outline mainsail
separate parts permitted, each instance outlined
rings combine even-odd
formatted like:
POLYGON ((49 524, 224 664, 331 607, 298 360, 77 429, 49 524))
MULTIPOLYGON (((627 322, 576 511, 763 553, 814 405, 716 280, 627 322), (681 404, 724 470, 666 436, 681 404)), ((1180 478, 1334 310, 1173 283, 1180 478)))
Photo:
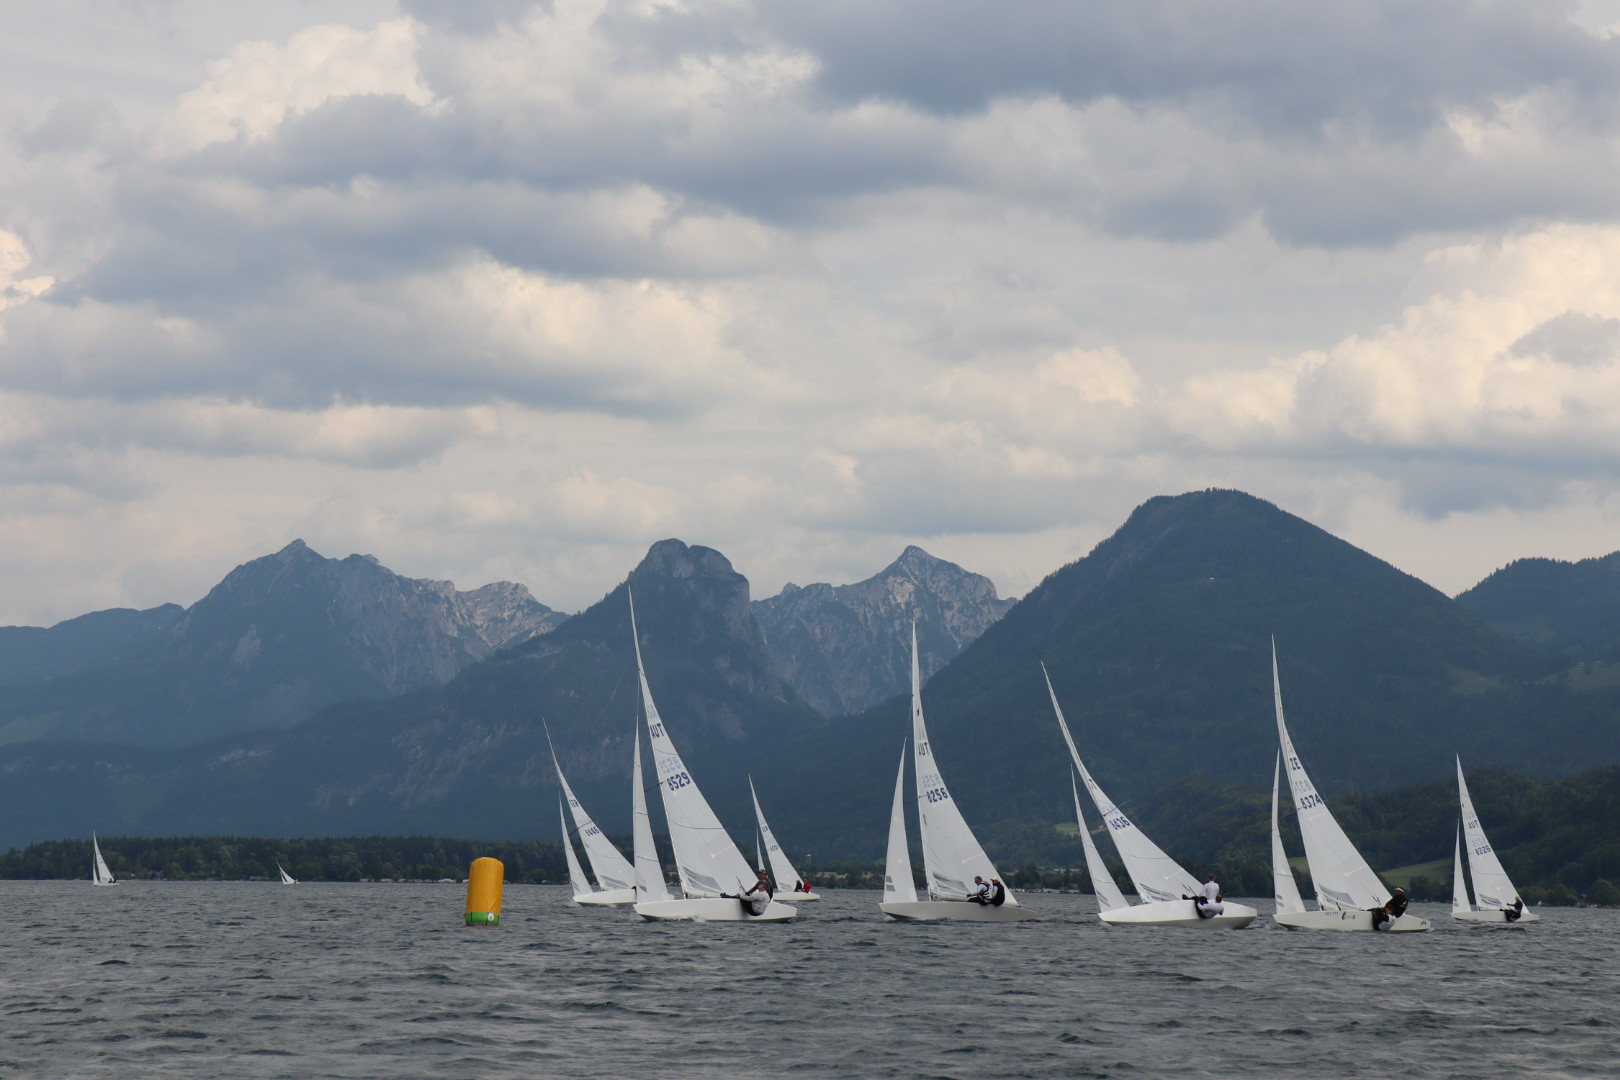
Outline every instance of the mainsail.
POLYGON ((713 897, 744 892, 754 884, 756 876, 698 788, 670 738, 653 701, 641 656, 632 600, 631 619, 638 674, 655 774, 661 787, 665 815, 683 889, 686 897, 713 897))
POLYGON ((112 885, 116 883, 116 879, 105 861, 99 848, 99 843, 94 833, 92 837, 93 849, 93 874, 92 879, 95 885, 112 885))
POLYGON ((1191 895, 1202 895, 1202 886, 1195 878, 1154 844, 1098 786, 1083 764, 1043 663, 1042 668, 1056 715, 1074 764, 1113 840, 1138 895, 1146 902, 1178 900, 1191 895))
POLYGON ((1481 909, 1492 908, 1506 909, 1513 906, 1518 894, 1484 832, 1473 806, 1470 794, 1465 781, 1459 755, 1456 766, 1462 818, 1463 842, 1467 855, 1475 902, 1481 909))
MULTIPOLYGON (((564 799, 569 808, 576 832, 596 880, 596 888, 603 890, 619 890, 634 887, 634 869, 596 824, 577 799, 560 767, 554 747, 551 751, 564 799)), ((546 736, 550 745, 549 729, 546 736)))
POLYGON ((1283 766, 1287 774, 1319 908, 1349 910, 1383 907, 1391 895, 1340 827, 1306 772, 1292 743, 1285 722, 1274 642, 1272 652, 1275 710, 1283 766))
POLYGON ((802 879, 790 862, 775 837, 763 813, 750 776, 748 780, 755 811, 760 836, 764 840, 765 852, 770 864, 770 872, 777 890, 793 890, 802 879))
MULTIPOLYGON (((941 775, 929 741, 922 710, 915 624, 913 623, 911 676, 914 761, 920 828, 929 896, 935 899, 962 900, 970 896, 975 876, 990 881, 999 879, 999 873, 984 852, 962 816, 941 775)), ((1009 888, 1005 903, 1016 904, 1009 888)))

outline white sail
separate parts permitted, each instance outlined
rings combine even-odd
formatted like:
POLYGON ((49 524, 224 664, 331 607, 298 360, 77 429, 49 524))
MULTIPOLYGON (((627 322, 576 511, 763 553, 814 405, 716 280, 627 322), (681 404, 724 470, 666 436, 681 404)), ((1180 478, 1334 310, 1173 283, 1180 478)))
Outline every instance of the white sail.
POLYGON ((892 805, 886 861, 883 902, 916 902, 918 898, 912 871, 904 812, 903 789, 907 748, 903 746, 892 805))
POLYGON ((93 849, 93 865, 92 882, 97 885, 108 886, 116 883, 116 879, 105 861, 99 848, 99 843, 94 833, 92 837, 93 849))
POLYGON ((1073 773, 1071 773, 1071 785, 1080 837, 1082 842, 1088 871, 1097 900, 1099 912, 1115 910, 1129 906, 1126 899, 1104 863, 1091 837, 1083 814, 1073 773))
MULTIPOLYGON (((768 857, 771 875, 778 891, 793 891, 802 880, 777 841, 763 813, 750 776, 748 780, 758 824, 759 836, 763 838, 766 856, 768 857)), ((756 862, 759 855, 756 850, 756 862)))
POLYGON ((298 884, 297 879, 293 878, 278 862, 277 866, 280 879, 280 883, 285 885, 298 884))
POLYGON ((1483 830, 1473 806, 1458 756, 1457 763, 1457 775, 1462 818, 1463 842, 1467 854, 1475 904, 1482 909, 1505 909, 1513 906, 1518 897, 1518 892, 1506 873, 1483 830))
POLYGON ((1283 766, 1289 778, 1291 792, 1319 909, 1361 910, 1382 907, 1391 895, 1340 827, 1307 774, 1291 741, 1285 722, 1274 642, 1272 656, 1275 710, 1283 766))
POLYGON ((596 888, 600 890, 620 890, 633 888, 636 871, 595 823, 574 794, 565 777, 552 746, 552 755, 564 799, 569 808, 575 830, 595 878, 596 888))
POLYGON ((636 902, 668 901, 670 897, 656 849, 646 802, 638 726, 634 742, 632 817, 633 853, 635 868, 636 902))
POLYGON ((561 802, 559 802, 559 821, 571 887, 575 897, 591 894, 594 890, 590 882, 586 877, 577 857, 564 814, 561 802))
MULTIPOLYGON (((930 744, 923 717, 915 627, 913 623, 911 676, 912 696, 913 744, 921 838, 930 898, 962 901, 971 893, 976 875, 988 882, 999 879, 1000 875, 983 850, 962 816, 940 772, 930 744)), ((1005 905, 1017 905, 1009 888, 1006 893, 1005 905)))
POLYGON ((1472 910, 1463 873, 1462 854, 1462 838, 1460 825, 1454 845, 1453 888, 1452 908, 1453 914, 1466 913, 1472 910))
POLYGON ((1271 811, 1271 843, 1276 913, 1292 913, 1305 911, 1304 903, 1283 846, 1280 832, 1279 813, 1279 790, 1281 759, 1280 753, 1274 765, 1274 780, 1271 811))
POLYGON ((758 878, 699 790, 674 745, 652 699, 639 648, 632 601, 631 618, 639 681, 655 774, 659 781, 668 829, 684 893, 688 897, 712 897, 741 893, 752 887, 758 878))
POLYGON ((1138 895, 1146 902, 1180 900, 1186 896, 1202 895, 1202 884, 1154 844, 1098 786, 1083 764, 1043 664, 1042 668, 1056 715, 1075 767, 1086 786, 1114 842, 1138 895))

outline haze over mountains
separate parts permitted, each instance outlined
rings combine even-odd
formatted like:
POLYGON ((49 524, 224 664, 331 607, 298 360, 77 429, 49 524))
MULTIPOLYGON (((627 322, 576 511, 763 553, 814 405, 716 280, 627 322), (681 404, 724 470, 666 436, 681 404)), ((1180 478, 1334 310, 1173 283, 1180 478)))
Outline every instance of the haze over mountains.
MULTIPOLYGON (((1326 791, 1434 780, 1460 748, 1471 766, 1556 775, 1620 759, 1619 692, 1591 673, 1561 674, 1562 656, 1509 634, 1430 587, 1272 505, 1238 492, 1212 491, 1151 500, 1087 557, 1055 572, 997 621, 990 583, 915 549, 860 586, 815 586, 750 603, 747 582, 718 551, 665 540, 601 602, 549 628, 508 615, 455 618, 448 599, 436 609, 435 635, 397 640, 363 668, 374 681, 463 665, 447 682, 431 678, 404 695, 331 703, 293 726, 224 736, 185 747, 149 748, 37 740, 0 749, 0 844, 84 832, 314 834, 423 831, 520 838, 546 835, 556 789, 540 719, 548 720, 569 777, 609 832, 627 831, 629 743, 637 711, 626 586, 633 588, 649 679, 670 729, 718 812, 744 836, 751 830, 744 779, 751 770, 777 832, 797 849, 870 858, 880 852, 894 765, 909 729, 903 696, 830 720, 815 710, 903 689, 893 646, 916 611, 946 662, 924 691, 929 724, 955 797, 992 847, 1069 818, 1067 767, 1037 663, 1044 658, 1091 769, 1127 805, 1184 776, 1256 786, 1268 782, 1274 749, 1268 644, 1275 633, 1293 735, 1326 791), (461 661, 443 640, 485 641, 485 656, 461 661), (516 643, 497 649, 489 638, 505 631, 516 643)), ((248 630, 226 619, 207 668, 176 666, 174 646, 155 652, 154 670, 188 672, 197 697, 226 676, 248 630)), ((309 619, 331 634, 330 597, 304 596, 275 626, 283 637, 309 619)), ((319 555, 287 549, 285 574, 319 555)), ((532 612, 511 594, 493 610, 532 612)), ((119 644, 113 671, 137 670, 119 644)), ((150 637, 173 640, 179 620, 150 637)), ((1541 617, 1563 627, 1556 607, 1541 617)))

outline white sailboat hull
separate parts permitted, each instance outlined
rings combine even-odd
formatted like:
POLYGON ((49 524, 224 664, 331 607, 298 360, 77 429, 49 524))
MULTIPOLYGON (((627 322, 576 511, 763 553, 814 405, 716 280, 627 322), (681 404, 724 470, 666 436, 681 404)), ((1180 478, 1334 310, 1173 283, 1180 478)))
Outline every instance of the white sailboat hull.
POLYGON ((1223 914, 1205 918, 1198 915, 1195 904, 1191 899, 1155 902, 1098 912, 1099 919, 1106 924, 1120 926, 1160 926, 1211 929, 1235 929, 1246 927, 1259 916, 1258 910, 1248 906, 1226 901, 1223 914))
POLYGON ((621 906, 635 903, 636 897, 634 888, 605 890, 581 894, 576 894, 573 898, 575 903, 586 906, 621 906))
POLYGON ((721 897, 699 897, 645 902, 634 904, 634 912, 648 921, 690 921, 713 922, 726 921, 749 922, 784 922, 793 920, 797 914, 795 907, 772 900, 762 915, 746 914, 742 904, 737 899, 721 897))
POLYGON ((895 901, 880 903, 880 911, 896 919, 919 921, 1015 922, 1037 919, 1038 915, 1020 906, 1012 905, 994 906, 962 901, 895 901))
POLYGON ((116 885, 117 881, 93 881, 92 884, 98 887, 112 887, 116 885))
MULTIPOLYGON (((1467 911, 1452 911, 1452 918, 1463 921, 1491 924, 1509 924, 1505 911, 1498 909, 1467 911)), ((1539 922, 1541 916, 1526 909, 1517 919, 1512 921, 1513 924, 1539 922)))
MULTIPOLYGON (((1278 925, 1291 929, 1323 930, 1328 931, 1373 931, 1372 912, 1363 910, 1320 910, 1273 914, 1273 919, 1278 925)), ((1404 914, 1391 925, 1387 924, 1384 932, 1410 932, 1427 931, 1432 927, 1430 921, 1410 914, 1404 914)))

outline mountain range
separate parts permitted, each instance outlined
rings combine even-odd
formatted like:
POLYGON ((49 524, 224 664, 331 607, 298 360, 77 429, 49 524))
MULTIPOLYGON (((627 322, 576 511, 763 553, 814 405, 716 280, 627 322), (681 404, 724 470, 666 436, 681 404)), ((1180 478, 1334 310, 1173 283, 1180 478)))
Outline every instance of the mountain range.
MULTIPOLYGON (((991 849, 1037 850, 1071 814, 1064 753, 1039 668, 1043 658, 1092 772, 1126 806, 1151 806, 1156 791, 1186 777, 1257 788, 1269 782, 1274 746, 1269 667, 1274 636, 1294 740, 1326 793, 1427 781, 1443 776, 1458 748, 1473 766, 1554 776, 1620 759, 1620 736, 1612 723, 1620 689, 1561 667, 1564 658, 1308 523, 1242 492, 1206 491, 1149 500, 1088 556, 1056 571, 943 665, 923 691, 931 735, 956 799, 991 849)), ((856 648, 860 635, 899 637, 909 619, 896 580, 926 580, 921 549, 908 550, 869 591, 879 598, 838 634, 808 625, 856 597, 822 586, 815 604, 794 600, 811 587, 750 604, 747 582, 718 551, 663 541, 603 600, 552 629, 467 663, 450 679, 391 697, 333 702, 298 723, 171 748, 37 741, 0 748, 0 844, 89 831, 327 835, 412 831, 522 839, 545 834, 555 787, 542 718, 580 795, 611 834, 628 832, 627 768, 636 702, 628 597, 633 591, 649 679, 665 719, 705 792, 740 838, 752 830, 745 780, 751 770, 776 831, 796 849, 866 858, 881 852, 894 767, 910 729, 903 692, 853 714, 825 718, 808 701, 840 701, 862 682, 880 694, 894 657, 844 686, 822 679, 820 691, 805 674, 856 648), (821 648, 794 668, 774 654, 765 626, 779 616, 778 644, 796 636, 821 648)))
POLYGON ((239 566, 191 608, 169 605, 144 612, 100 612, 46 629, 5 627, 0 644, 8 658, 0 664, 0 743, 66 739, 137 744, 184 744, 230 732, 292 725, 337 699, 386 697, 444 681, 462 668, 502 647, 551 630, 565 618, 534 599, 524 586, 503 582, 460 593, 450 582, 403 578, 366 555, 328 560, 296 539, 278 552, 239 566))

